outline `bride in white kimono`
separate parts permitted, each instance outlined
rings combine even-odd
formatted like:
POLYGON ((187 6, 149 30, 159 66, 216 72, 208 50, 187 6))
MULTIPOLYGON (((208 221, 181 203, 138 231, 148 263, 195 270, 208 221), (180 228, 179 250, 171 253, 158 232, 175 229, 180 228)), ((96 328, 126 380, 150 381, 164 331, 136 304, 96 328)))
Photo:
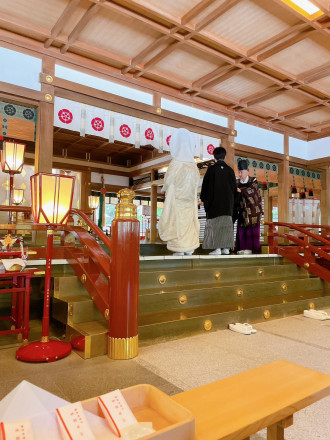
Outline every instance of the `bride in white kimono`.
POLYGON ((200 246, 199 239, 199 231, 200 227, 198 218, 197 197, 197 192, 200 180, 199 172, 194 159, 195 145, 194 135, 186 129, 181 128, 172 135, 170 142, 170 151, 172 158, 165 176, 165 182, 162 191, 166 193, 164 207, 159 222, 159 234, 161 239, 167 242, 167 248, 176 253, 173 255, 191 255, 195 249, 200 246))

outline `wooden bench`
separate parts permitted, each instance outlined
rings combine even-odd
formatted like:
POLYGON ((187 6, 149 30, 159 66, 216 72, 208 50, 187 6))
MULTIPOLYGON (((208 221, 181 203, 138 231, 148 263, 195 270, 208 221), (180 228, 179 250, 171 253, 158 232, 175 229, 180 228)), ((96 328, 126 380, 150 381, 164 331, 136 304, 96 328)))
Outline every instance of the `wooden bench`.
POLYGON ((293 414, 330 394, 330 376, 283 360, 274 362, 173 396, 174 400, 191 411, 195 415, 196 427, 195 440, 248 440, 249 436, 267 427, 267 440, 284 440, 284 429, 293 424, 293 414))

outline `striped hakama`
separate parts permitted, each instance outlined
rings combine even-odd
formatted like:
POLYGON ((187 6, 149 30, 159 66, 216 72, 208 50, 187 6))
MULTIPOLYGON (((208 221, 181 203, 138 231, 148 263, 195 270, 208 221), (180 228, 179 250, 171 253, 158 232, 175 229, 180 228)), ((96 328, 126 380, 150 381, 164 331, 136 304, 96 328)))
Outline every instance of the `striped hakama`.
POLYGON ((234 241, 233 222, 231 216, 220 216, 211 219, 207 219, 205 227, 204 240, 202 245, 203 249, 213 249, 234 248, 234 241))

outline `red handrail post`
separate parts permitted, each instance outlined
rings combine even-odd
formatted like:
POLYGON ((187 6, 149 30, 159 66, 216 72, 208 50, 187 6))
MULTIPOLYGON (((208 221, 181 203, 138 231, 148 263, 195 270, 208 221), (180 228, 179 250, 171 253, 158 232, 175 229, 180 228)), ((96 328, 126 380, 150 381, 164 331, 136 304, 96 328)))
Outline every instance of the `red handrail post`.
POLYGON ((274 223, 267 223, 268 227, 269 225, 268 235, 268 239, 269 253, 273 254, 277 254, 278 252, 278 239, 276 235, 277 231, 276 231, 274 223))
POLYGON ((116 208, 116 216, 112 223, 111 248, 111 262, 110 295, 109 303, 110 305, 110 317, 108 341, 108 356, 112 359, 131 359, 138 355, 138 305, 139 283, 139 222, 136 217, 136 207, 132 202, 135 195, 133 191, 128 189, 119 190, 118 197, 120 201, 116 208))

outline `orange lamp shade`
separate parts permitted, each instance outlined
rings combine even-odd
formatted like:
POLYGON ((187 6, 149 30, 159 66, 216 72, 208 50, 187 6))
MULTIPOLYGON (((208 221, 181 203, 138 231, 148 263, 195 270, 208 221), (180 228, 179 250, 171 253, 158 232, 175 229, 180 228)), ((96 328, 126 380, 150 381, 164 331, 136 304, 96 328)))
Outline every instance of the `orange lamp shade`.
POLYGON ((45 173, 37 173, 31 177, 31 191, 32 211, 34 222, 38 224, 61 225, 67 223, 72 205, 75 177, 71 176, 45 173))
POLYGON ((88 195, 88 200, 89 208, 92 209, 97 209, 99 206, 99 197, 97 196, 90 195, 89 197, 88 195))
POLYGON ((3 141, 3 149, 1 155, 1 161, 2 171, 13 174, 20 173, 22 172, 24 160, 24 157, 26 145, 24 144, 11 141, 3 141))

